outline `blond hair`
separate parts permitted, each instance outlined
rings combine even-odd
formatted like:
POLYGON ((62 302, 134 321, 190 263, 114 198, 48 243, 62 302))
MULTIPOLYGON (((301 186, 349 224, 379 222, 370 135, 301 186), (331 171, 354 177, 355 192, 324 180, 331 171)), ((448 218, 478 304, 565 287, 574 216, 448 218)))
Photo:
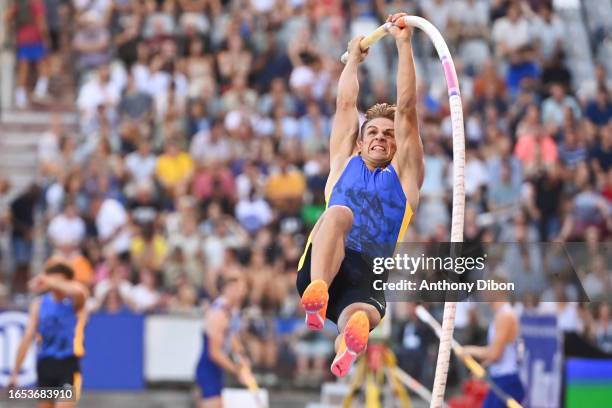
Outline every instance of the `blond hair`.
POLYGON ((366 120, 363 123, 360 129, 360 133, 359 137, 363 139, 363 132, 368 122, 376 118, 386 118, 392 121, 394 121, 396 109, 396 105, 385 103, 377 103, 369 108, 366 112, 365 115, 366 120))
POLYGON ((365 116, 367 121, 369 121, 376 118, 381 117, 389 119, 393 121, 395 116, 396 106, 392 104, 384 103, 377 103, 371 107, 367 110, 365 116))

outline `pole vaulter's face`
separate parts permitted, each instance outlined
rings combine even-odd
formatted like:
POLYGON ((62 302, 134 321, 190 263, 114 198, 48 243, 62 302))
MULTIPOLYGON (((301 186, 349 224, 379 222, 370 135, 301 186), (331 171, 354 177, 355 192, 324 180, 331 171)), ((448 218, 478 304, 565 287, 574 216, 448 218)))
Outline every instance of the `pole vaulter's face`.
POLYGON ((377 167, 384 166, 391 162, 397 149, 395 138, 394 123, 391 119, 382 118, 375 118, 369 121, 363 131, 363 135, 357 143, 362 157, 366 163, 371 163, 377 167))

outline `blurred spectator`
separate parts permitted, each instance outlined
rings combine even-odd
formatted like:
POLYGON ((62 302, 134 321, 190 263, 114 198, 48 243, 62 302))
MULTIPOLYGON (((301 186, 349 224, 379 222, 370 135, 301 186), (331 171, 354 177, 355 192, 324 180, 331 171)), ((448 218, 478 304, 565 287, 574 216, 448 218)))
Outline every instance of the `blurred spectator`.
POLYGON ((515 283, 516 290, 522 293, 526 291, 533 291, 540 294, 547 286, 549 282, 546 276, 543 261, 543 248, 536 244, 538 237, 536 229, 530 224, 524 212, 519 212, 513 217, 511 225, 507 225, 502 231, 499 238, 500 242, 506 243, 503 258, 503 262, 494 273, 506 279, 511 280, 515 283))
POLYGON ((273 206, 282 211, 290 213, 295 212, 302 203, 303 197, 305 190, 305 181, 303 175, 296 169, 290 167, 286 160, 282 159, 276 172, 270 175, 266 187, 266 193, 267 197, 271 202, 273 206))
POLYGON ((210 201, 213 197, 221 201, 225 201, 224 208, 227 208, 233 200, 235 195, 235 185, 233 176, 230 170, 221 166, 216 160, 212 160, 208 163, 201 163, 197 168, 193 177, 191 188, 192 195, 201 202, 206 203, 210 201))
POLYGON ((133 221, 139 225, 153 224, 156 220, 163 207, 162 199, 152 180, 148 179, 140 182, 139 184, 133 185, 133 190, 130 192, 127 207, 131 214, 133 221))
POLYGON ((531 196, 532 204, 532 215, 537 221, 539 236, 539 240, 543 242, 554 239, 557 235, 560 229, 560 212, 562 203, 561 199, 563 191, 563 182, 560 168, 556 165, 552 165, 544 168, 536 176, 533 181, 533 191, 531 196))
POLYGON ((599 140, 591 150, 589 153, 589 159, 591 160, 591 164, 596 175, 601 175, 602 172, 608 172, 612 166, 612 121, 600 129, 600 136, 599 140))
POLYGON ((223 122, 219 121, 213 121, 210 131, 206 130, 200 130, 192 138, 190 149, 190 153, 196 163, 209 163, 215 160, 225 162, 231 158, 231 146, 224 128, 223 122))
POLYGON ((26 291, 26 284, 30 276, 30 265, 32 258, 34 232, 35 212, 35 208, 40 196, 40 188, 35 184, 31 184, 26 191, 13 200, 10 205, 11 235, 11 248, 14 259, 15 267, 12 287, 14 292, 22 293, 26 291))
POLYGON ((3 18, 7 28, 11 28, 15 31, 17 59, 17 86, 15 92, 15 103, 17 107, 22 109, 28 106, 28 97, 27 86, 31 62, 35 64, 38 75, 34 91, 34 96, 39 99, 46 98, 48 87, 48 69, 46 60, 49 44, 49 34, 46 22, 46 10, 43 0, 14 0, 9 6, 3 18))
MULTIPOLYGON (((96 285, 94 291, 93 296, 96 303, 97 307, 110 307, 107 305, 109 294, 112 293, 112 309, 116 311, 115 307, 119 308, 125 305, 129 305, 131 301, 130 297, 132 289, 132 285, 127 279, 126 275, 127 271, 124 265, 120 262, 116 256, 110 255, 107 264, 107 269, 104 278, 99 280, 96 285), (115 303, 119 300, 119 304, 115 303)), ((98 276, 104 276, 99 273, 98 276)))
POLYGON ((76 204, 72 199, 65 200, 63 212, 54 217, 51 221, 49 225, 47 234, 53 245, 57 248, 62 248, 66 247, 74 249, 79 248, 85 236, 86 230, 84 221, 80 218, 76 204))
MULTIPOLYGON (((466 160, 465 175, 466 173, 465 190, 467 195, 472 196, 478 193, 480 189, 488 184, 488 176, 485 164, 479 156, 477 151, 468 147, 466 153, 466 160)), ((450 171, 448 175, 453 175, 450 171)))
POLYGON ((126 169, 129 177, 136 185, 144 182, 150 181, 154 178, 157 163, 157 159, 152 150, 151 143, 147 140, 142 139, 137 143, 137 150, 126 156, 125 161, 126 169))
POLYGON ((258 192, 263 191, 265 184, 265 177, 257 166, 249 160, 244 166, 242 173, 236 178, 236 188, 238 199, 246 199, 251 195, 253 191, 258 192))
POLYGON ((207 99, 216 94, 217 92, 215 79, 214 62, 214 58, 206 52, 204 41, 197 36, 192 42, 188 44, 187 56, 185 61, 187 68, 187 75, 189 82, 189 89, 188 93, 190 98, 197 98, 202 97, 207 99))
POLYGON ((316 102, 312 101, 307 104, 307 111, 300 121, 299 126, 299 134, 304 148, 306 152, 312 155, 320 151, 326 150, 328 145, 328 139, 331 132, 331 123, 328 117, 322 114, 320 106, 316 102))
POLYGON ((290 114, 294 114, 296 108, 294 98, 287 91, 285 81, 281 78, 274 78, 270 84, 270 90, 260 98, 258 105, 259 112, 264 115, 271 115, 274 107, 283 106, 286 112, 290 114))
POLYGON ((270 265, 266 264, 264 253, 260 251, 254 251, 251 255, 251 259, 247 270, 247 274, 251 287, 249 298, 251 305, 247 312, 248 330, 247 340, 253 355, 253 363, 262 368, 270 370, 276 365, 278 350, 277 351, 275 320, 278 315, 282 301, 288 295, 280 280, 276 276, 278 272, 270 265))
POLYGON ((543 2, 539 7, 537 17, 533 16, 535 20, 532 24, 532 35, 537 44, 538 51, 543 61, 547 61, 551 59, 562 51, 562 41, 564 37, 563 23, 553 12, 552 4, 547 2, 543 2))
POLYGON ((521 49, 529 44, 530 38, 530 28, 529 21, 523 16, 519 2, 510 2, 507 9, 505 16, 495 21, 492 27, 492 38, 495 44, 495 51, 498 56, 512 60, 516 60, 518 54, 521 49))
POLYGON ((127 298, 123 297, 121 293, 119 288, 115 287, 111 287, 105 294, 101 303, 98 309, 100 312, 110 314, 112 315, 117 314, 128 313, 130 309, 129 304, 127 298))
POLYGON ((253 89, 248 88, 247 84, 247 80, 245 76, 237 75, 232 77, 232 81, 228 89, 223 93, 222 102, 222 109, 227 112, 239 109, 246 109, 253 110, 257 107, 258 95, 253 89))
MULTIPOLYGON (((525 126, 521 129, 520 125, 517 131, 518 139, 514 151, 515 156, 520 160, 528 173, 532 173, 535 168, 542 165, 550 165, 555 163, 558 158, 558 151, 557 146, 554 140, 537 121, 533 126, 525 126)), ((538 113, 537 107, 531 105, 528 109, 527 118, 538 113)))
POLYGON ((114 199, 97 196, 92 199, 91 206, 91 213, 95 220, 98 237, 102 245, 105 249, 110 250, 121 256, 127 256, 130 246, 130 240, 129 221, 128 214, 122 204, 114 199))
POLYGON ((116 48, 117 57, 129 68, 137 61, 138 55, 137 51, 141 40, 140 35, 142 19, 138 12, 140 6, 129 1, 122 1, 122 5, 115 1, 114 9, 116 20, 116 35, 114 36, 113 43, 116 48))
POLYGON ((133 121, 146 123, 150 121, 152 117, 152 113, 153 101, 150 95, 137 88, 137 84, 133 75, 130 71, 127 78, 127 84, 118 107, 119 114, 121 119, 128 119, 133 121))
POLYGON ((565 113, 565 108, 570 108, 573 115, 574 119, 578 119, 581 115, 579 106, 575 99, 571 96, 567 95, 564 87, 560 84, 552 84, 550 87, 550 97, 545 100, 542 104, 542 121, 545 126, 552 126, 553 129, 557 129, 563 124, 565 113))
POLYGON ((429 346, 435 341, 435 335, 430 328, 419 319, 416 314, 416 304, 408 302, 401 306, 405 309, 394 326, 396 341, 399 346, 395 351, 397 356, 399 366, 418 381, 423 383, 426 379, 425 360, 422 356, 427 355, 429 346))
POLYGON ((208 213, 213 216, 208 218, 214 221, 204 228, 206 236, 203 245, 203 250, 209 269, 218 269, 226 265, 230 260, 234 261, 234 257, 229 249, 240 248, 248 242, 248 236, 239 225, 229 217, 216 215, 221 213, 221 209, 217 202, 213 202, 208 208, 208 213))
POLYGON ((89 9, 80 16, 74 37, 73 44, 73 49, 78 53, 77 68, 83 73, 107 63, 111 60, 109 51, 111 40, 110 34, 104 23, 104 16, 95 10, 89 9))
POLYGON ((572 168, 576 167, 578 163, 584 161, 587 157, 587 149, 583 142, 580 138, 581 134, 576 129, 566 128, 563 142, 559 147, 559 160, 568 168, 572 168))
POLYGON ((39 164, 39 170, 43 176, 51 177, 60 175, 63 166, 61 158, 60 143, 63 136, 62 121, 61 117, 57 115, 52 116, 49 130, 43 133, 38 141, 37 152, 37 157, 39 164))
POLYGON ((269 204, 255 190, 251 190, 249 196, 242 199, 237 203, 235 216, 245 230, 251 234, 255 234, 259 230, 269 224, 272 220, 273 215, 269 204))
POLYGON ((600 63, 595 63, 595 74, 594 78, 586 80, 578 86, 577 92, 580 97, 582 101, 596 98, 597 93, 599 89, 612 89, 612 79, 607 74, 606 67, 600 63))
POLYGON ((587 106, 585 112, 586 117, 597 126, 606 126, 612 119, 612 103, 610 100, 610 91, 602 87, 597 90, 596 98, 590 101, 587 106))
POLYGON ((193 314, 197 313, 196 305, 197 299, 197 295, 196 291, 192 285, 190 285, 188 281, 180 278, 176 285, 176 290, 174 295, 169 299, 168 311, 172 313, 193 314))
POLYGON ((473 69, 480 67, 490 56, 488 41, 489 37, 489 5, 485 2, 474 0, 462 0, 458 1, 449 2, 452 8, 452 12, 449 17, 452 19, 452 28, 453 38, 459 45, 459 53, 461 60, 466 62, 473 69))
POLYGON ((539 76, 539 70, 534 60, 535 58, 534 50, 530 44, 531 36, 531 25, 528 19, 524 15, 525 4, 518 2, 509 2, 506 16, 499 19, 493 24, 491 35, 495 46, 495 54, 499 57, 504 59, 508 64, 506 76, 507 85, 511 93, 511 95, 515 97, 520 89, 528 86, 527 84, 533 83, 539 76))
POLYGON ((175 3, 172 1, 165 2, 151 1, 147 1, 146 4, 147 11, 142 34, 144 39, 154 48, 159 48, 163 42, 170 39, 176 30, 176 26, 174 16, 174 9, 175 3))
POLYGON ((612 271, 606 264, 605 258, 602 256, 595 256, 589 263, 586 275, 586 277, 582 280, 584 289, 591 300, 594 300, 608 296, 612 293, 612 271))
POLYGON ((130 260, 133 266, 139 271, 145 270, 150 272, 159 273, 168 253, 168 246, 164 237, 156 231, 155 226, 149 222, 140 226, 140 232, 132 237, 130 249, 130 260))
POLYGON ((181 192, 186 191, 186 187, 193 173, 194 164, 192 159, 189 154, 181 150, 178 140, 172 139, 167 142, 165 146, 164 154, 160 155, 157 160, 156 169, 156 176, 170 197, 181 192))
POLYGON ((168 235, 168 258, 164 273, 165 275, 164 279, 167 285, 172 286, 178 281, 179 276, 183 275, 194 288, 202 289, 206 281, 206 276, 204 268, 205 262, 202 249, 202 238, 197 228, 197 221, 193 215, 185 218, 180 224, 179 228, 168 235))
POLYGON ((595 338, 596 345, 605 353, 612 353, 612 324, 610 312, 610 305, 604 301, 598 304, 595 315, 594 327, 593 334, 595 338))
POLYGON ((107 64, 103 64, 98 69, 96 73, 80 88, 76 104, 80 111, 81 115, 82 123, 91 126, 91 122, 100 120, 98 116, 100 111, 99 107, 103 107, 106 114, 110 115, 114 115, 115 109, 120 101, 120 90, 115 83, 111 81, 110 68, 107 64))
POLYGON ((606 236, 609 231, 612 231, 612 217, 610 217, 611 205, 600 195, 594 190, 592 182, 587 182, 579 193, 575 197, 569 213, 563 222, 561 230, 559 234, 559 239, 563 241, 583 238, 586 230, 590 227, 594 227, 600 231, 602 235, 606 236))
POLYGON ((520 201, 521 185, 513 182, 512 171, 511 165, 508 162, 502 163, 501 172, 501 179, 495 183, 491 183, 488 193, 488 206, 490 211, 494 212, 498 216, 503 218, 513 214, 519 209, 520 201))
POLYGON ((149 269, 143 268, 139 274, 139 283, 132 288, 130 297, 135 311, 141 313, 154 311, 157 307, 161 299, 159 294, 156 289, 156 280, 155 273, 149 269))
POLYGON ((227 38, 226 43, 221 52, 217 53, 217 64, 220 84, 225 87, 231 83, 233 78, 246 78, 250 72, 252 60, 252 54, 246 49, 244 40, 241 35, 232 35, 227 38))
POLYGON ((557 280, 553 282, 553 287, 546 290, 541 296, 541 302, 539 306, 539 313, 546 314, 555 314, 557 317, 557 325, 558 329, 567 332, 583 333, 584 323, 580 316, 578 304, 571 298, 575 294, 568 290, 563 281, 557 280))
POLYGON ((93 11, 98 13, 101 22, 105 25, 107 24, 111 14, 113 5, 113 2, 109 0, 95 0, 91 1, 87 0, 73 0, 73 5, 78 16, 79 16, 88 11, 93 11))

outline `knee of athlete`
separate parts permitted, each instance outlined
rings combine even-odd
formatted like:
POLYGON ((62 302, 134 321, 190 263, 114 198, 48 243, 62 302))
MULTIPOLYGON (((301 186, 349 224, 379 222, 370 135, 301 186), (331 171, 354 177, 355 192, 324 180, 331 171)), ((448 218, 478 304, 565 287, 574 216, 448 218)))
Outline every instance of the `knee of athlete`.
POLYGON ((335 229, 345 234, 352 228, 353 216, 350 210, 346 208, 340 207, 330 207, 326 212, 326 222, 332 223, 335 229))

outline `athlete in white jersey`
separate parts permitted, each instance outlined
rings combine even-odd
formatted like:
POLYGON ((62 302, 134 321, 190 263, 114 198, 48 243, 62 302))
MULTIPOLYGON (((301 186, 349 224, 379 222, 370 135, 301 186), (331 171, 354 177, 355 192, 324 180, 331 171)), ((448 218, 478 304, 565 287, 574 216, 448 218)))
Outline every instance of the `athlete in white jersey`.
MULTIPOLYGON (((483 366, 487 367, 490 379, 505 392, 520 403, 524 397, 524 389, 519 377, 518 339, 520 330, 519 321, 511 305, 507 302, 489 302, 490 307, 494 310, 494 319, 488 330, 488 337, 487 346, 465 346, 465 352, 482 361, 483 366)), ((507 404, 498 397, 490 390, 481 408, 505 408, 507 404)))

